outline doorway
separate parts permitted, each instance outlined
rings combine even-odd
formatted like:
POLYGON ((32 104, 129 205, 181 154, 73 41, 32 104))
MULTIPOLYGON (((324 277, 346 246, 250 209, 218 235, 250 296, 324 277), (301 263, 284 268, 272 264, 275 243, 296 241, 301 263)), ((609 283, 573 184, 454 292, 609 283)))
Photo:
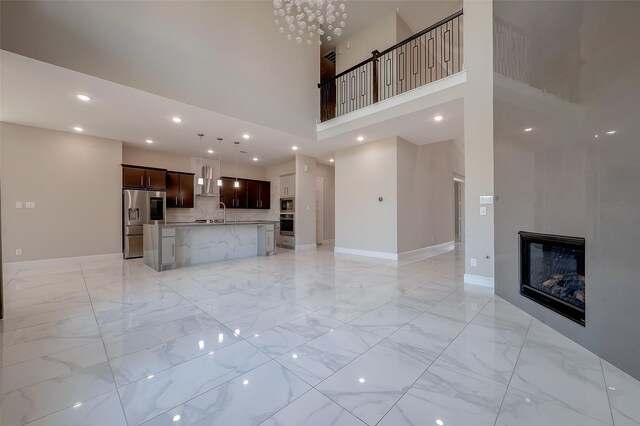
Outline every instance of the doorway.
POLYGON ((460 177, 454 177, 454 228, 455 242, 459 243, 464 242, 464 178, 460 177))
POLYGON ((324 181, 322 177, 316 177, 315 179, 316 219, 316 243, 319 245, 323 243, 324 239, 324 232, 323 225, 324 221, 323 212, 324 181))

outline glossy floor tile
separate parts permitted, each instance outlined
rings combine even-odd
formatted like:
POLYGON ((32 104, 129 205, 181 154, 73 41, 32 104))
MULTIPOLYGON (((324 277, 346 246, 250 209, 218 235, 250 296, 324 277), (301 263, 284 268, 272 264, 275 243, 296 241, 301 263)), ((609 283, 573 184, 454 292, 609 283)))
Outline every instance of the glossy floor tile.
POLYGON ((294 426, 433 425, 462 426, 595 425, 640 426, 640 383, 484 288, 463 283, 463 255, 457 250, 427 259, 395 262, 333 254, 330 247, 306 252, 283 251, 275 257, 244 259, 201 265, 159 273, 143 266, 140 260, 93 262, 49 270, 19 272, 6 287, 7 315, 0 329, 1 357, 0 419, 3 426, 38 426, 237 425, 294 426))

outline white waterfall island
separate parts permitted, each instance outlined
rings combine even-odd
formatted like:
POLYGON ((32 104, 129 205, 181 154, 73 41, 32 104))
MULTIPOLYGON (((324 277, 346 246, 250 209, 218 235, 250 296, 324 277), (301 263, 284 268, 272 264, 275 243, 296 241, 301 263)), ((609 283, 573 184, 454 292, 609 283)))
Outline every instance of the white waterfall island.
POLYGON ((221 223, 171 223, 156 225, 144 225, 144 251, 143 258, 144 264, 158 271, 178 268, 191 265, 255 256, 267 256, 276 254, 275 243, 275 221, 242 221, 221 223))

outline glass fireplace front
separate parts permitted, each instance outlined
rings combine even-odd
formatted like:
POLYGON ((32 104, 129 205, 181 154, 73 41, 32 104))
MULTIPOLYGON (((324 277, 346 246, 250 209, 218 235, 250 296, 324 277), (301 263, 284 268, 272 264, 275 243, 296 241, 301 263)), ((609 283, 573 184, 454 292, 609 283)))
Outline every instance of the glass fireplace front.
POLYGON ((520 231, 520 250, 521 294, 555 311, 584 326, 586 302, 585 295, 585 242, 584 238, 534 233, 520 231))

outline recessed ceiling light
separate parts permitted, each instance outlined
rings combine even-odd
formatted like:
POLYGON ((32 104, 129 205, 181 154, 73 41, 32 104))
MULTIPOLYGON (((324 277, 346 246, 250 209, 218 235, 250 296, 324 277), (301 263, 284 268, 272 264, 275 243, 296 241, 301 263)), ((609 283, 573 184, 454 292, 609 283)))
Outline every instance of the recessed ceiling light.
POLYGON ((87 102, 91 100, 91 97, 88 96, 83 94, 78 94, 77 97, 80 100, 87 102))
POLYGON ((73 408, 80 408, 78 407, 82 406, 82 402, 79 402, 75 404, 74 403, 73 408))
POLYGON ((359 383, 363 383, 365 382, 365 378, 362 378, 362 377, 358 379, 359 383))
POLYGON ((246 133, 245 133, 241 136, 245 139, 249 139, 250 137, 250 135, 246 133))
POLYGON ((181 118, 176 116, 177 117, 172 117, 172 121, 176 123, 181 123, 182 121, 182 119, 181 118))
POLYGON ((534 129, 530 127, 529 128, 525 128, 524 131, 525 132, 530 132, 534 129))
POLYGON ((214 152, 214 150, 212 149, 208 149, 208 151, 206 151, 210 154, 213 154, 214 152))
POLYGON ((180 420, 181 416, 180 415, 176 415, 173 417, 173 421, 176 422, 178 422, 180 420))
POLYGON ((253 160, 255 162, 259 161, 260 160, 256 157, 254 157, 253 160))
POLYGON ((242 381, 243 385, 247 385, 249 384, 249 380, 246 379, 242 381))
POLYGON ((443 426, 444 424, 444 423, 441 419, 437 419, 436 422, 437 425, 439 426, 443 426))
POLYGON ((152 374, 150 375, 149 376, 148 374, 147 379, 153 379, 154 377, 154 375, 152 374))
POLYGON ((594 137, 597 138, 600 136, 597 134, 596 133, 594 137))
POLYGON ((362 142, 364 139, 364 137, 362 136, 358 136, 357 139, 358 142, 362 142))
POLYGON ((612 135, 610 134, 614 134, 617 132, 614 130, 610 130, 612 131, 607 131, 607 134, 612 135))
POLYGON ((298 148, 297 146, 292 146, 291 149, 295 151, 299 149, 298 148))
POLYGON ((331 162, 332 164, 335 160, 332 158, 328 160, 331 162))
POLYGON ((85 130, 82 127, 76 126, 72 128, 74 129, 72 130, 75 130, 77 132, 82 132, 85 130))
POLYGON ((442 121, 444 117, 441 115, 437 115, 433 117, 434 121, 438 121, 436 122, 442 121))
POLYGON ((151 139, 146 139, 146 143, 151 144, 153 143, 153 140, 151 139))

